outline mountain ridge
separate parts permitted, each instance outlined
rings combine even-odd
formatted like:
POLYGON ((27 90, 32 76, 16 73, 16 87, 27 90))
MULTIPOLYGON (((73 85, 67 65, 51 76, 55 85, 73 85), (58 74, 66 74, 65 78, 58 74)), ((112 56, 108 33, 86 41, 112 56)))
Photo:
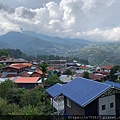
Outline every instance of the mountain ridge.
POLYGON ((48 36, 46 37, 45 35, 44 37, 48 38, 48 40, 44 40, 35 36, 26 35, 26 34, 18 32, 9 32, 1 36, 0 37, 0 42, 3 42, 10 45, 9 47, 12 48, 16 49, 17 48, 26 53, 27 54, 31 55, 44 54, 48 54, 46 55, 53 54, 59 54, 61 55, 65 53, 66 51, 66 53, 71 50, 76 50, 76 48, 78 49, 83 47, 91 43, 91 42, 82 40, 77 42, 72 41, 74 40, 70 40, 68 39, 67 43, 66 40, 59 38, 58 37, 59 41, 55 42, 55 38, 54 37, 52 41, 51 39, 53 38, 48 36), (49 39, 50 38, 50 41, 49 39), (73 47, 74 46, 76 47, 73 47))
MULTIPOLYGON (((4 35, 0 36, 0 48, 6 48, 19 49, 23 52, 29 55, 34 55, 34 56, 39 54, 40 55, 55 55, 64 56, 79 57, 79 58, 88 60, 91 65, 101 65, 99 66, 106 65, 119 65, 120 63, 120 42, 107 42, 97 43, 99 42, 94 43, 86 40, 82 40, 81 38, 81 41, 76 39, 64 39, 42 35, 38 36, 28 35, 23 32, 24 33, 14 32, 9 32, 4 35), (41 38, 39 37, 42 36, 41 38)), ((34 32, 33 34, 35 34, 34 32)))

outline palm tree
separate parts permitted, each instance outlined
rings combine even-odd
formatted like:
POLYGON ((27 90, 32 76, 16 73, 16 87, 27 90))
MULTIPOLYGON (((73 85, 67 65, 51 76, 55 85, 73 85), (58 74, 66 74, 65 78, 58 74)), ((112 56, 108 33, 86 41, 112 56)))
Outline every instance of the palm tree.
POLYGON ((41 74, 42 80, 43 88, 44 86, 44 78, 46 77, 46 73, 49 72, 47 70, 48 64, 46 64, 45 62, 41 64, 38 64, 37 68, 43 72, 42 76, 41 74))

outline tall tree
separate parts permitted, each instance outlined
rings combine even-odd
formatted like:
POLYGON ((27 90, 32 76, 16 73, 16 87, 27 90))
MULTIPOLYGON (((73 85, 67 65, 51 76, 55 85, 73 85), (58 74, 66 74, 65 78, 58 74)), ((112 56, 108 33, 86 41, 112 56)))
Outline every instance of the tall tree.
POLYGON ((58 74, 53 74, 48 78, 47 78, 45 82, 46 84, 45 83, 46 87, 49 87, 57 83, 62 83, 62 82, 58 76, 56 75, 58 74))
POLYGON ((44 88, 45 81, 44 83, 44 79, 46 76, 47 71, 48 73, 47 66, 48 68, 48 64, 46 64, 45 62, 41 64, 38 64, 37 68, 43 72, 42 77, 41 75, 42 78, 42 82, 44 88))
POLYGON ((0 84, 0 96, 1 98, 5 98, 10 90, 14 87, 14 83, 12 81, 8 80, 5 81, 1 83, 0 84))

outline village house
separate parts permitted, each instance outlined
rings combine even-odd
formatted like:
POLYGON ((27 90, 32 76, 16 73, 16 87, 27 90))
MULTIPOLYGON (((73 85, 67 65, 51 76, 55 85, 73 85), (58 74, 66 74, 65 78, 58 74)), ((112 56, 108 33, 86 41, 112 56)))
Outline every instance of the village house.
POLYGON ((35 71, 31 73, 29 77, 41 77, 43 73, 41 70, 37 69, 35 71))
POLYGON ((68 83, 63 85, 59 85, 59 87, 58 88, 53 86, 47 89, 46 92, 52 96, 53 99, 55 95, 56 96, 63 95, 64 97, 64 113, 68 115, 85 115, 83 116, 90 115, 120 115, 120 103, 119 105, 120 97, 120 84, 117 83, 117 85, 114 83, 110 84, 106 82, 104 83, 99 82, 84 78, 80 77, 77 78, 68 83))
POLYGON ((54 67, 55 69, 59 69, 65 66, 66 62, 66 60, 48 60, 47 63, 49 66, 50 67, 54 67))
POLYGON ((28 63, 28 61, 24 59, 20 58, 19 59, 15 59, 9 56, 5 57, 7 56, 3 56, 1 57, 0 58, 0 64, 11 65, 9 64, 20 63, 28 63))
POLYGON ((16 64, 12 64, 3 68, 2 69, 2 76, 0 77, 9 77, 7 78, 11 77, 20 76, 22 72, 26 71, 26 69, 28 69, 33 65, 29 63, 18 63, 16 64))
MULTIPOLYGON (((99 82, 103 82, 107 80, 108 80, 107 75, 105 75, 98 73, 89 73, 89 79, 91 79, 99 82)), ((82 73, 81 72, 80 77, 83 77, 84 74, 82 73)))
POLYGON ((113 66, 102 66, 101 69, 101 71, 108 72, 110 72, 111 68, 113 68, 113 66))
POLYGON ((22 88, 31 89, 37 86, 38 86, 38 85, 40 78, 41 77, 14 77, 10 78, 10 80, 17 84, 19 88, 22 88))

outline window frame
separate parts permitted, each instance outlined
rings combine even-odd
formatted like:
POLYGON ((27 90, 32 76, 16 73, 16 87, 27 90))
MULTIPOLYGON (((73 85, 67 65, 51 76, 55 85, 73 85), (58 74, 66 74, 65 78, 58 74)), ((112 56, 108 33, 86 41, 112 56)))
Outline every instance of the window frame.
POLYGON ((114 107, 114 103, 112 101, 110 104, 110 108, 115 108, 114 107), (111 106, 112 104, 112 107, 111 106))
POLYGON ((67 106, 71 108, 71 101, 68 97, 67 100, 67 106))
POLYGON ((103 104, 102 106, 102 110, 103 112, 106 108, 105 104, 103 104))

